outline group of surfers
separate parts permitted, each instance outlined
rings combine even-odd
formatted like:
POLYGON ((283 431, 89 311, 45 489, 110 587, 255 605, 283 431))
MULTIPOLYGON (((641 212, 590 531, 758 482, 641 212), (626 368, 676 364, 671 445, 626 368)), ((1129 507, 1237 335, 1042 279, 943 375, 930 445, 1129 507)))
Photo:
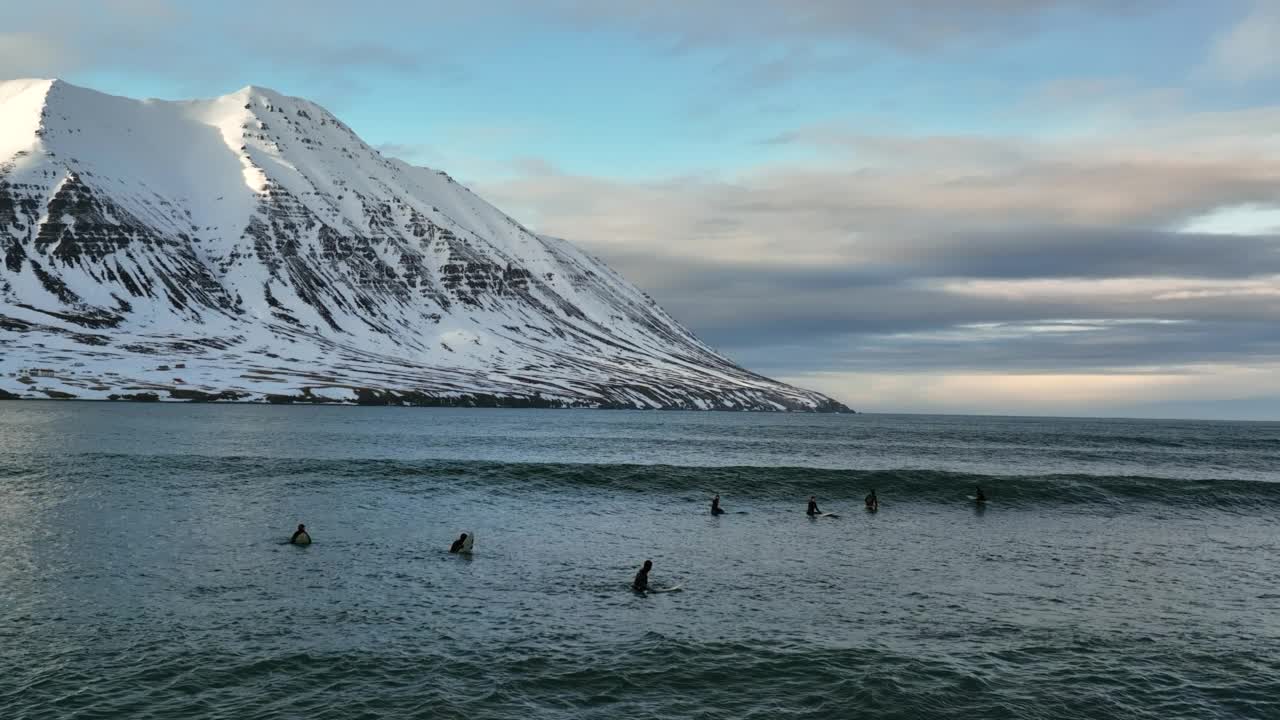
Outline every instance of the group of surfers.
MULTIPOLYGON (((649 574, 653 566, 652 560, 646 560, 634 579, 632 586, 633 590, 643 593, 649 591, 649 574)), ((310 544, 311 540, 304 524, 299 524, 289 542, 291 544, 310 544)), ((461 553, 467 550, 468 533, 463 533, 450 545, 449 553, 461 553)), ((876 492, 873 488, 864 499, 866 511, 875 512, 880 508, 876 492)), ((809 497, 806 513, 811 519, 823 515, 817 504, 815 495, 809 497)), ((711 501, 711 515, 726 514, 720 506, 720 497, 717 493, 711 501)), ((975 502, 986 503, 986 498, 980 486, 976 486, 975 502)))
MULTIPOLYGON (((876 512, 879 508, 879 502, 876 492, 873 488, 864 499, 865 509, 871 512, 876 512)), ((816 502, 816 496, 809 497, 806 513, 811 518, 823 515, 816 502)), ((710 511, 712 515, 722 515, 726 512, 720 505, 720 497, 717 493, 712 499, 710 511)), ((980 486, 975 486, 976 494, 973 499, 979 503, 986 503, 986 497, 980 486)))
MULTIPOLYGON (((652 560, 646 560, 634 579, 631 589, 642 593, 649 591, 649 574, 653 566, 652 560)), ((879 508, 879 501, 876 492, 873 488, 864 499, 864 504, 867 511, 872 512, 877 512, 879 508)), ((805 514, 812 518, 823 515, 816 501, 816 496, 810 496, 805 514)), ((720 496, 716 493, 711 502, 711 515, 722 515, 726 512, 720 505, 720 496)), ((986 497, 980 486, 975 486, 977 492, 973 499, 978 503, 986 503, 986 497)))

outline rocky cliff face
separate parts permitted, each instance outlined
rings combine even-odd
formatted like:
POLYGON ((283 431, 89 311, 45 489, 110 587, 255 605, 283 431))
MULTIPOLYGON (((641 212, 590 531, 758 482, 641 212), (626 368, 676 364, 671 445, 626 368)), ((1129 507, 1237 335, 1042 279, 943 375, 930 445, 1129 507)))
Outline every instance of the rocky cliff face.
POLYGON ((57 81, 10 81, 0 88, 0 396, 490 405, 840 411, 844 407, 823 396, 750 373, 710 349, 606 265, 564 241, 535 234, 441 173, 381 156, 325 110, 307 101, 252 87, 210 101, 160 102, 112 97, 57 81))

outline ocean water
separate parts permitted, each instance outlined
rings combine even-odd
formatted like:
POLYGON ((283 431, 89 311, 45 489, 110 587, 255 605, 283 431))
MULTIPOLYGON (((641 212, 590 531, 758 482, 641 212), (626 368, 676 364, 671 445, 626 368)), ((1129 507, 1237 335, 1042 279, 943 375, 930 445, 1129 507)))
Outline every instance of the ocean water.
POLYGON ((844 416, 0 402, 0 718, 1176 718, 1280 718, 1280 424, 909 416, 844 416), (653 585, 684 584, 684 592, 638 596, 627 585, 644 559, 654 560, 653 585), (463 529, 477 534, 469 559, 445 551, 463 529), (283 544, 298 521, 307 523, 315 542, 307 548, 283 544), (810 494, 839 519, 810 520, 803 513, 810 494), (860 499, 873 486, 882 500, 878 514, 864 513, 860 499), (718 491, 728 516, 709 516, 708 497, 718 491), (979 482, 992 501, 983 508, 967 500, 979 482))

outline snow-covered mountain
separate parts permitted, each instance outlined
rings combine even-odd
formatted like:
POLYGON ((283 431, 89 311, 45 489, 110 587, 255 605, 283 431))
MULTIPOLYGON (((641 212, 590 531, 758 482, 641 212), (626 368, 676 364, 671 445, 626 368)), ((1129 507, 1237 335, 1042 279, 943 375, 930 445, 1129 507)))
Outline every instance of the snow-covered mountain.
POLYGON ((846 408, 824 396, 750 373, 713 351, 605 264, 565 241, 535 234, 443 174, 382 156, 317 104, 253 86, 214 100, 174 102, 117 98, 55 80, 17 80, 0 86, 0 396, 507 405, 839 411, 846 408))

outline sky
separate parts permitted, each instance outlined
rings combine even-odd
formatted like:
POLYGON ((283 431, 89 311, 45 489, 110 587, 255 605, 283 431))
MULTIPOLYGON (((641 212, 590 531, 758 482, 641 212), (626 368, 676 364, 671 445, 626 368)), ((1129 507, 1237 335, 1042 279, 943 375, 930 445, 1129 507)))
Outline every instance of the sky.
POLYGON ((0 77, 55 77, 118 95, 175 99, 218 96, 252 83, 319 102, 386 154, 446 171, 528 226, 572 241, 605 259, 714 347, 753 370, 819 390, 863 411, 1212 418, 1280 420, 1280 0, 695 0, 640 2, 613 0, 366 0, 356 3, 328 0, 49 0, 0 3, 0 77))

